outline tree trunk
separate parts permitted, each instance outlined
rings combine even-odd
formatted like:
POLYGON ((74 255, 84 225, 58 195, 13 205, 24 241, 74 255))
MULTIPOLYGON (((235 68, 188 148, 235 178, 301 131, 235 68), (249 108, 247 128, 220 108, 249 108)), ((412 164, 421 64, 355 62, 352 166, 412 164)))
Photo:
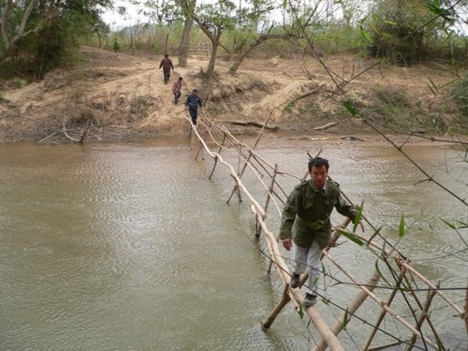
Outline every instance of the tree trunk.
POLYGON ((251 51, 249 50, 248 50, 244 52, 236 58, 234 64, 229 68, 228 72, 230 75, 234 75, 237 71, 247 54, 251 51))
MULTIPOLYGON (((267 33, 267 34, 262 35, 252 42, 246 50, 237 57, 234 63, 227 72, 231 75, 234 75, 237 71, 239 67, 249 52, 266 41, 276 39, 286 39, 290 36, 288 35, 275 35, 267 33)), ((269 31, 270 31, 274 28, 272 27, 271 27, 269 31)))
POLYGON ((190 35, 194 20, 194 10, 196 6, 196 0, 176 0, 176 2, 181 9, 185 18, 184 27, 180 44, 178 49, 179 59, 179 65, 182 67, 187 67, 188 63, 187 62, 189 53, 190 41, 190 35))
POLYGON ((185 19, 183 32, 181 41, 179 47, 178 54, 179 52, 179 65, 182 67, 187 67, 188 63, 188 59, 190 42, 190 34, 193 23, 193 19, 191 16, 187 16, 185 19))
POLYGON ((217 51, 219 44, 219 39, 220 35, 216 36, 216 40, 212 40, 212 45, 210 58, 206 73, 206 78, 207 82, 211 81, 214 72, 216 60, 217 51))

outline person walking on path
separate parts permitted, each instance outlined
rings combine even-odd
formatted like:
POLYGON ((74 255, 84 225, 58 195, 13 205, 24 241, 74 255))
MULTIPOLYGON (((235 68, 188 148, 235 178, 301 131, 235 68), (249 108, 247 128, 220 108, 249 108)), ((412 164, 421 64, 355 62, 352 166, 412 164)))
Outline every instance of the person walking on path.
POLYGON ((194 89, 191 94, 187 97, 185 104, 190 114, 193 125, 197 125, 198 110, 198 106, 202 107, 202 100, 198 95, 198 90, 194 89))
POLYGON ((174 104, 178 104, 178 100, 181 95, 182 83, 183 79, 184 78, 180 77, 173 83, 172 90, 174 97, 174 104))
MULTIPOLYGON (((289 196, 283 210, 280 235, 284 248, 288 251, 292 248, 292 268, 293 272, 290 281, 290 288, 299 288, 300 280, 300 275, 308 270, 309 275, 307 284, 305 284, 306 295, 302 303, 303 307, 307 308, 316 305, 318 280, 321 274, 321 252, 328 245, 331 238, 331 228, 330 215, 334 208, 341 214, 354 221, 357 215, 357 210, 342 197, 338 183, 331 181, 328 177, 329 164, 328 160, 320 157, 315 157, 309 161, 308 168, 310 179, 296 186, 289 196)), ((364 231, 364 226, 360 220, 361 231, 364 231)))
POLYGON ((169 59, 168 54, 165 54, 159 66, 159 69, 163 68, 164 83, 167 84, 168 80, 169 82, 171 67, 173 71, 174 69, 174 67, 172 61, 169 59))

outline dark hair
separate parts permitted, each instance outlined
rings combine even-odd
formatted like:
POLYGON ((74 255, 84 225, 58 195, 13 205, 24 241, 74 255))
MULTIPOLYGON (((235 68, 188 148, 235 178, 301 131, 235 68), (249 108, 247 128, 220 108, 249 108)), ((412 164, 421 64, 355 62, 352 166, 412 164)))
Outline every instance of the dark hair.
POLYGON ((309 172, 311 171, 313 167, 318 167, 325 166, 325 167, 328 172, 329 166, 329 164, 328 160, 320 157, 314 157, 316 158, 312 158, 308 163, 308 168, 309 172))
POLYGON ((168 54, 165 54, 164 57, 168 57, 168 54))
POLYGON ((192 89, 194 90, 191 92, 195 93, 199 91, 197 89, 192 89))
POLYGON ((181 78, 180 76, 178 80, 180 81, 183 80, 182 76, 181 78))

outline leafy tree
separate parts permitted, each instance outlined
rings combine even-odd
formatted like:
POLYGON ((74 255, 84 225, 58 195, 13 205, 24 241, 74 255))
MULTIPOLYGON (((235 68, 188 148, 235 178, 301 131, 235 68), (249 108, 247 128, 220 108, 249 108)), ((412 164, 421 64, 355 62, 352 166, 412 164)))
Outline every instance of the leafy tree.
POLYGON ((430 42, 436 37, 442 36, 453 23, 450 11, 442 8, 437 0, 429 4, 422 0, 383 0, 377 4, 373 11, 367 26, 370 34, 370 39, 371 43, 369 49, 370 54, 375 57, 387 57, 391 62, 409 64, 431 57, 431 51, 426 44, 430 42))
POLYGON ((237 71, 245 57, 254 49, 265 42, 271 40, 287 40, 292 36, 288 33, 278 34, 273 33, 274 26, 272 26, 264 33, 259 33, 254 36, 247 46, 240 55, 238 55, 233 64, 230 68, 228 72, 229 74, 234 75, 237 71))
POLYGON ((97 26, 104 26, 100 16, 102 9, 111 6, 111 0, 76 0, 60 1, 36 0, 3 0, 5 5, 2 16, 2 44, 0 48, 0 62, 9 59, 17 71, 21 69, 21 64, 29 70, 32 66, 34 78, 42 78, 45 73, 61 61, 69 48, 77 45, 79 39, 93 32, 97 26))
POLYGON ((222 0, 215 4, 210 4, 199 6, 194 10, 187 7, 184 8, 186 15, 190 14, 193 19, 210 40, 212 44, 210 58, 206 73, 206 77, 209 82, 214 72, 217 51, 221 43, 221 37, 224 32, 229 31, 237 31, 241 33, 237 47, 240 53, 235 62, 228 72, 234 74, 247 54, 257 46, 268 40, 281 38, 283 36, 276 34, 272 34, 276 24, 271 24, 266 31, 258 33, 259 24, 262 20, 266 22, 266 16, 275 8, 273 0, 250 0, 246 1, 246 6, 242 8, 241 2, 238 8, 231 0, 222 0))
POLYGON ((276 22, 270 22, 267 17, 272 11, 276 9, 274 2, 269 0, 251 0, 246 3, 250 6, 238 9, 236 28, 240 33, 237 44, 234 52, 238 54, 233 65, 230 68, 228 72, 231 74, 235 74, 245 57, 254 49, 265 42, 271 40, 280 40, 289 38, 290 34, 283 31, 277 31, 278 27, 276 22), (264 24, 260 29, 260 23, 264 24))
POLYGON ((38 22, 33 25, 28 25, 31 14, 36 4, 36 0, 31 0, 28 2, 20 2, 12 0, 3 0, 1 4, 3 8, 1 28, 2 37, 2 41, 0 44, 0 62, 1 62, 10 56, 16 48, 20 39, 40 30, 41 26, 41 22, 38 22))
POLYGON ((225 30, 234 29, 236 22, 235 4, 229 0, 222 0, 214 4, 205 4, 200 6, 194 11, 184 3, 184 11, 187 15, 189 14, 212 43, 210 58, 207 69, 205 73, 205 77, 209 82, 213 76, 215 65, 217 52, 220 45, 221 36, 225 30))
POLYGON ((153 18, 158 25, 170 25, 175 22, 184 22, 182 37, 179 45, 178 52, 179 65, 186 68, 189 53, 190 39, 190 35, 194 20, 191 15, 194 11, 196 4, 196 0, 144 0, 143 4, 147 9, 143 12, 148 16, 153 18))

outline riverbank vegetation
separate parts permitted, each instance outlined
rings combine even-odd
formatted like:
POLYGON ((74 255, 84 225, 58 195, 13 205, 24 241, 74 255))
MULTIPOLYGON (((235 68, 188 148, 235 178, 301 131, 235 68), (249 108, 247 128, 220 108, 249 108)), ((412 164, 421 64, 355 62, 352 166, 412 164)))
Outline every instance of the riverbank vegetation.
MULTIPOLYGON (((321 84, 301 84, 301 96, 290 99, 279 114, 285 119, 307 124, 309 114, 326 116, 324 123, 334 119, 357 117, 367 125, 407 131, 466 132, 467 119, 466 102, 468 95, 463 71, 466 64, 467 44, 464 27, 464 2, 448 3, 392 0, 359 2, 350 0, 337 2, 333 5, 320 1, 316 3, 262 1, 249 3, 241 7, 228 0, 210 4, 188 0, 139 4, 147 12, 151 21, 111 31, 101 18, 104 9, 113 8, 113 3, 107 0, 58 3, 43 6, 33 0, 22 3, 4 0, 0 49, 0 74, 3 80, 1 88, 3 102, 8 101, 5 90, 22 88, 30 83, 44 81, 47 74, 79 66, 80 59, 79 48, 85 45, 137 56, 161 55, 165 53, 178 57, 179 67, 188 67, 188 59, 194 54, 204 56, 207 60, 198 72, 199 83, 203 87, 204 95, 230 105, 225 96, 217 97, 215 91, 225 73, 235 77, 246 59, 259 60, 277 58, 291 61, 291 65, 300 64, 302 78, 314 83, 314 75, 310 63, 321 69, 328 78, 327 85, 329 100, 335 106, 326 112, 312 100, 321 84), (427 76, 414 79, 424 79, 431 96, 416 100, 400 86, 387 85, 385 76, 373 87, 371 96, 363 96, 351 90, 352 83, 362 78, 370 70, 378 76, 383 65, 406 68, 410 72, 416 65, 428 65, 427 76), (330 63, 337 55, 347 55, 352 61, 346 72, 337 72, 330 63), (436 81, 431 75, 447 74, 445 82, 436 81), (227 72, 221 70, 220 60, 228 64, 227 72)), ((229 108, 218 108, 209 110, 215 116, 225 114, 229 108)), ((6 115, 2 111, 3 125, 13 128, 6 115)), ((233 99, 232 104, 239 104, 240 99, 233 99)), ((266 86, 270 82, 257 82, 266 86)))
MULTIPOLYGON (((249 2, 242 6, 227 0, 209 4, 188 0, 169 2, 139 2, 141 9, 148 12, 151 21, 113 30, 101 20, 102 10, 114 7, 111 0, 72 1, 44 5, 34 0, 23 2, 4 0, 0 52, 0 74, 2 78, 2 127, 12 131, 18 123, 10 118, 32 118, 18 111, 19 100, 12 100, 11 90, 25 89, 29 85, 46 81, 62 70, 62 76, 75 69, 65 84, 79 86, 83 80, 94 78, 83 72, 94 66, 83 53, 82 47, 93 47, 138 58, 154 60, 166 53, 178 58, 178 65, 204 93, 208 113, 217 118, 232 119, 233 114, 243 120, 254 119, 249 113, 269 113, 267 108, 245 108, 237 114, 240 105, 259 103, 276 89, 290 89, 294 88, 259 76, 245 84, 247 71, 256 69, 254 63, 271 65, 260 69, 279 73, 278 62, 284 59, 285 74, 297 82, 297 94, 279 91, 288 98, 279 105, 266 100, 275 115, 272 119, 284 129, 303 130, 306 125, 322 125, 332 122, 348 125, 360 121, 356 126, 407 132, 465 133, 468 115, 466 104, 468 96, 464 73, 468 39, 465 34, 464 2, 448 3, 392 0, 359 2, 348 0, 332 4, 320 0, 316 3, 263 1, 249 2), (364 89, 353 90, 354 83, 369 86, 364 89), (333 62, 338 60, 344 61, 340 67, 333 62)), ((126 102, 127 109, 114 110, 112 125, 140 128, 135 122, 149 126, 153 102, 146 93, 126 102), (136 118, 127 117, 135 104, 139 106, 136 118)), ((76 93, 68 110, 96 110, 96 104, 76 93)), ((43 111, 41 122, 30 125, 32 129, 57 122, 48 109, 43 111)), ((76 116, 67 120, 79 129, 88 124, 89 117, 76 116)), ((13 138, 4 133, 3 139, 22 140, 19 129, 13 138)), ((163 133, 172 128, 164 126, 146 131, 163 133)))

